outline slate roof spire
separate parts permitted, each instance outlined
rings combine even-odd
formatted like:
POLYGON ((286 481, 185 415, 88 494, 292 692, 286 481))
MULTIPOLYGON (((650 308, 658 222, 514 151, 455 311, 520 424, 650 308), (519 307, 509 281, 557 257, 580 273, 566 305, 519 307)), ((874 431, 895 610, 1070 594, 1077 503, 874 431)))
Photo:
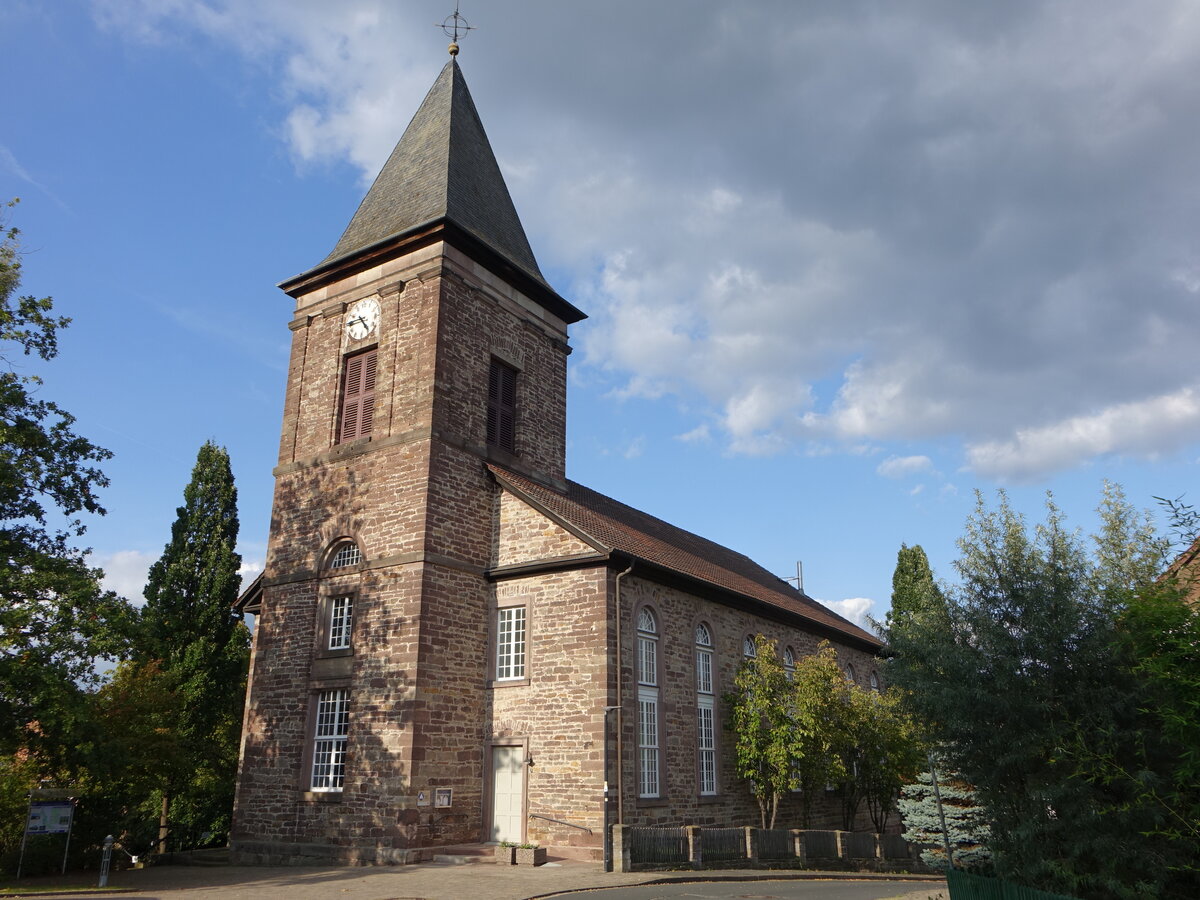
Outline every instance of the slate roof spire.
POLYGON ((509 261, 541 285, 549 288, 539 269, 457 61, 452 54, 341 237, 321 266, 352 256, 369 247, 446 219, 509 261))

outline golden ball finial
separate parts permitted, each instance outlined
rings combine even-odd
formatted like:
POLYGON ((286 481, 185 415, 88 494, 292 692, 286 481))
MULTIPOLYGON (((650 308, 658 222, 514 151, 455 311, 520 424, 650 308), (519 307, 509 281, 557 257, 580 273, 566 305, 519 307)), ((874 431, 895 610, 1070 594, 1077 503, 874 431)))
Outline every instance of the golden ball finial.
POLYGON ((459 45, 455 42, 450 42, 448 49, 449 54, 453 57, 457 56, 459 52, 459 45))

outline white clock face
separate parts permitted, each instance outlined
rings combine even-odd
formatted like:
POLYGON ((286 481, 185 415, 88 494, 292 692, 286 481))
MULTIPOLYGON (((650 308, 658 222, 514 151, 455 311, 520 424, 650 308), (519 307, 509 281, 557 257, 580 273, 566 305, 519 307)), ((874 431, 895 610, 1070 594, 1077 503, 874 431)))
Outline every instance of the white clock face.
POLYGON ((346 315, 345 326, 348 337, 353 340, 362 340, 372 333, 377 327, 380 316, 380 305, 377 298, 371 297, 356 302, 349 309, 346 315))

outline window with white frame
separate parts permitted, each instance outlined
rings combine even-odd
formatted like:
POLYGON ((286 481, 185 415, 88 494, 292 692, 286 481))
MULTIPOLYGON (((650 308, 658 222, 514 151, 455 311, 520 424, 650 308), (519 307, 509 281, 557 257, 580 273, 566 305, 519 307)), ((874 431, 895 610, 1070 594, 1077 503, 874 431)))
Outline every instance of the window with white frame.
POLYGON ((699 791, 700 795, 712 795, 717 793, 713 667, 713 643, 710 629, 702 623, 696 627, 695 644, 697 711, 697 734, 699 791))
POLYGON ((353 600, 352 595, 333 597, 329 607, 330 611, 328 633, 328 650, 348 649, 351 645, 351 631, 353 615, 353 600))
POLYGON ((344 541, 338 544, 330 560, 328 568, 333 569, 345 568, 356 565, 362 562, 362 554, 356 543, 352 541, 344 541))
POLYGON ((341 791, 344 783, 349 711, 348 691, 344 689, 322 691, 317 698, 312 763, 311 791, 341 791))
POLYGON ((783 663, 785 675, 789 681, 794 680, 795 672, 795 653, 791 645, 784 648, 783 663))
POLYGON ((880 686, 878 677, 876 671, 871 671, 869 677, 869 684, 872 691, 879 692, 880 690, 880 686))
POLYGON ((852 664, 847 664, 845 670, 845 675, 846 681, 852 684, 856 682, 856 675, 855 670, 852 664))
POLYGON ((637 624, 638 658, 638 736, 639 758, 639 797, 658 797, 660 793, 659 704, 658 673, 657 668, 658 631, 655 616, 649 608, 642 608, 639 613, 637 624))
POLYGON ((745 659, 753 659, 757 657, 757 647, 754 635, 748 635, 744 638, 743 647, 743 654, 745 659))
POLYGON ((496 644, 497 648, 496 665, 496 680, 524 679, 526 669, 526 607, 520 606, 498 609, 497 614, 496 644))

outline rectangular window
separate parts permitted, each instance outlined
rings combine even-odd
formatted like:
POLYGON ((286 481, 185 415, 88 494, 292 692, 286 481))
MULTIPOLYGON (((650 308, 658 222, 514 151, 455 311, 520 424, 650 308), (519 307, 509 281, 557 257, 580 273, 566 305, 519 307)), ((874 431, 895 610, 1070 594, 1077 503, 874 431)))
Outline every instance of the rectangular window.
POLYGON ((328 649, 333 650, 350 648, 350 643, 353 608, 353 600, 351 596, 343 596, 332 599, 330 606, 330 613, 328 649))
POLYGON ((697 683, 696 688, 698 693, 711 695, 713 691, 712 670, 712 652, 707 650, 696 650, 696 667, 697 683))
POLYGON ((703 795, 712 795, 716 793, 716 755, 713 698, 709 697, 700 699, 697 709, 697 729, 699 780, 699 792, 703 795))
POLYGON ((525 677, 526 629, 526 607, 512 607, 497 610, 497 653, 496 680, 520 679, 525 677))
POLYGON ((490 364, 487 417, 487 443, 498 447, 511 453, 515 453, 515 407, 517 371, 494 358, 490 364))
POLYGON ((348 356, 345 361, 342 384, 342 402, 338 441, 345 442, 372 434, 377 368, 377 350, 373 348, 364 352, 348 356))
POLYGON ((652 686, 657 685, 657 640, 652 638, 639 637, 638 641, 639 649, 639 683, 652 686))
POLYGON ((645 798, 659 796, 659 754, 658 693, 656 689, 647 690, 643 689, 639 693, 638 737, 640 762, 639 781, 639 796, 645 798))
POLYGON ((311 790, 316 791, 340 791, 343 787, 345 775, 345 760, 349 715, 348 691, 343 689, 322 692, 318 695, 314 736, 311 790))

